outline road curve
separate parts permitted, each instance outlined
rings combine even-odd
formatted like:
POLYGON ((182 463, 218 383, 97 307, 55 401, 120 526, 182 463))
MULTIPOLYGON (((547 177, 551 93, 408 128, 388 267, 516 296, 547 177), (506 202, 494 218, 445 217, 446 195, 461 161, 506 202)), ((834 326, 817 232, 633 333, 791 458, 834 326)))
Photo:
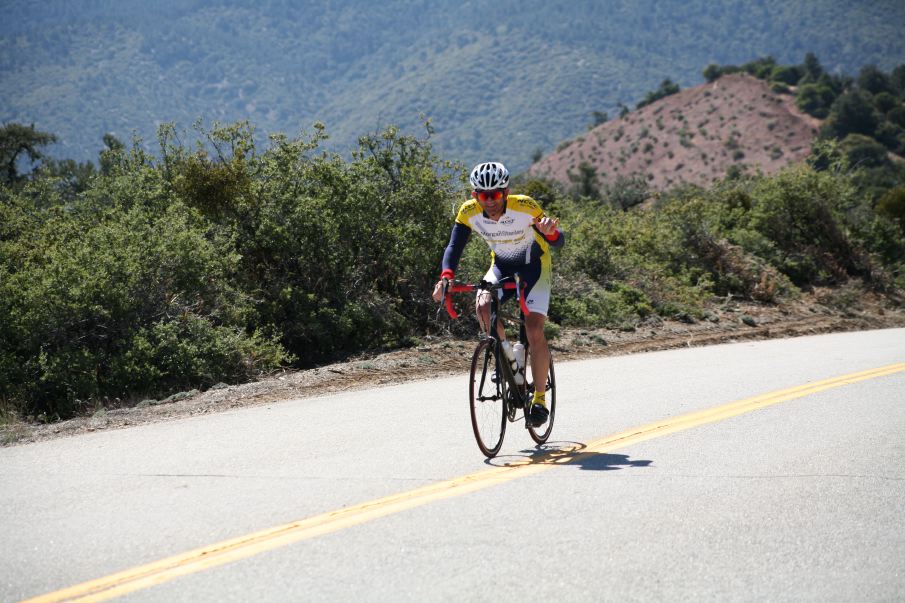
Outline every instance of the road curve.
POLYGON ((558 364, 559 410, 551 445, 538 453, 522 429, 511 429, 499 457, 487 464, 473 443, 467 416, 465 376, 386 387, 33 444, 0 450, 0 529, 0 600, 19 600, 51 593, 117 595, 134 601, 292 599, 519 600, 536 596, 587 600, 700 598, 713 600, 900 599, 905 589, 905 446, 905 328, 687 349, 558 364), (227 542, 238 543, 228 564, 211 561, 227 542), (194 550, 205 562, 184 562, 194 550))

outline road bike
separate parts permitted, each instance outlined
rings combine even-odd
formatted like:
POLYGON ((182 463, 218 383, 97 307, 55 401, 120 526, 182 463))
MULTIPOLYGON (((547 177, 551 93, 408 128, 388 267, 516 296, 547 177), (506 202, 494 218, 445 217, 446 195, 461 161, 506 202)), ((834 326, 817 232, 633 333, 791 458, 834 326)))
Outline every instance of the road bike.
POLYGON ((500 451, 508 422, 523 421, 532 439, 538 444, 544 444, 549 437, 554 423, 556 404, 556 385, 552 354, 547 379, 545 398, 549 414, 547 422, 539 427, 535 427, 527 420, 535 386, 530 367, 530 349, 526 335, 525 318, 529 312, 523 295, 524 283, 516 276, 502 279, 497 283, 482 281, 477 284, 457 284, 445 281, 442 293, 447 312, 452 319, 459 317, 452 304, 452 293, 486 291, 491 294, 490 335, 482 333, 472 358, 470 373, 469 394, 471 421, 475 438, 482 453, 490 459, 500 451), (501 319, 518 325, 518 341, 524 345, 526 353, 524 367, 514 370, 501 345, 498 336, 498 324, 501 319), (518 318, 501 314, 498 292, 502 290, 515 290, 519 306, 518 318))

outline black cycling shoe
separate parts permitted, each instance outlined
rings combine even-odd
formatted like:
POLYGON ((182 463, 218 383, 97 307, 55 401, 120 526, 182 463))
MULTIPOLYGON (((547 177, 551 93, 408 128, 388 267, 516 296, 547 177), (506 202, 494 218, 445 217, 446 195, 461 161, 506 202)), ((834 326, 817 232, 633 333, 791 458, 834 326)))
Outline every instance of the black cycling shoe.
POLYGON ((540 404, 534 403, 530 408, 528 419, 528 424, 533 427, 540 427, 548 420, 549 412, 547 408, 540 404))

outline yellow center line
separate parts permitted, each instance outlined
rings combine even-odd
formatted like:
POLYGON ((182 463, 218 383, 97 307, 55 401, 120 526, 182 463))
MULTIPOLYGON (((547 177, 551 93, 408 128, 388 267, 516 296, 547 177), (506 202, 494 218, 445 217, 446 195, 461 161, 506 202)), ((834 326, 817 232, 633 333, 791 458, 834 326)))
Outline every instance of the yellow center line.
POLYGON ((840 386, 905 371, 905 362, 890 365, 827 379, 744 399, 702 411, 678 416, 592 441, 587 444, 561 449, 518 462, 470 474, 333 511, 210 545, 30 599, 26 602, 101 601, 159 584, 178 577, 218 566, 307 539, 343 529, 439 500, 469 493, 533 474, 595 454, 607 452, 640 442, 725 419, 782 402, 806 396, 840 386))

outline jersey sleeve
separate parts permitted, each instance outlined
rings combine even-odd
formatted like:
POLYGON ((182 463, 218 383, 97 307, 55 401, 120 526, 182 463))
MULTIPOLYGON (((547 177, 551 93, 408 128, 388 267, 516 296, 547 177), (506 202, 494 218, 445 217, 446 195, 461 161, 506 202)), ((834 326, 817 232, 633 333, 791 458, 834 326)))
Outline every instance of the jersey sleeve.
POLYGON ((455 219, 455 224, 462 225, 466 227, 470 230, 471 228, 469 223, 469 219, 474 212, 473 208, 471 207, 472 203, 465 203, 460 207, 455 219))
POLYGON ((459 222, 457 216, 457 220, 453 227, 449 242, 444 252, 441 269, 441 277, 449 278, 453 278, 462 254, 470 236, 471 232, 471 228, 465 224, 459 222))
POLYGON ((565 242, 565 235, 563 231, 559 229, 557 229, 552 236, 544 236, 550 246, 554 248, 559 248, 563 246, 565 242))

